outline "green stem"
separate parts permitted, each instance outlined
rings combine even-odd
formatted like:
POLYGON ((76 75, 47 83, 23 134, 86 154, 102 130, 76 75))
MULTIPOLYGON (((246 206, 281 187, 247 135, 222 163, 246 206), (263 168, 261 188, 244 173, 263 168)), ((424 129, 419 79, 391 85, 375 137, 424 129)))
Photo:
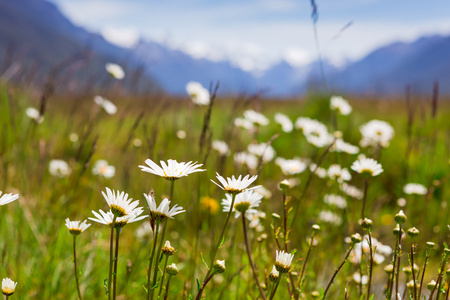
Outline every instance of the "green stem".
MULTIPOLYGON (((370 298, 371 290, 372 279, 373 267, 373 256, 372 239, 370 229, 368 231, 369 238, 369 242, 370 254, 370 263, 369 278, 368 287, 367 300, 371 299, 370 298)), ((362 282, 362 277, 360 278, 361 282, 362 282)))
POLYGON ((396 286, 395 295, 397 295, 399 291, 398 285, 399 283, 400 264, 401 261, 402 249, 401 245, 402 241, 402 224, 400 224, 399 227, 399 233, 398 246, 399 244, 398 250, 399 254, 398 255, 396 269, 397 267, 396 274, 396 286))
POLYGON ((303 283, 302 281, 306 267, 308 259, 309 259, 310 253, 311 252, 314 240, 314 234, 312 234, 311 237, 309 246, 307 254, 305 260, 303 264, 302 271, 297 284, 299 287, 300 289, 303 283))
POLYGON ((119 237, 121 228, 119 227, 120 228, 116 228, 116 235, 115 254, 114 263, 113 282, 113 300, 117 299, 116 298, 116 294, 117 278, 117 271, 118 259, 119 241, 119 237))
POLYGON ((364 181, 364 192, 362 208, 361 215, 361 220, 364 220, 365 216, 364 215, 366 203, 367 198, 368 188, 369 183, 367 178, 365 178, 364 181))
POLYGON ((159 228, 159 221, 156 221, 156 226, 155 233, 153 241, 153 246, 151 254, 149 258, 149 265, 147 277, 147 300, 151 299, 150 298, 150 290, 151 276, 151 272, 154 256, 157 242, 158 238, 159 228))
POLYGON ((342 262, 335 271, 326 288, 322 299, 323 300, 325 299, 326 295, 334 280, 340 270, 343 266, 347 260, 349 255, 350 255, 352 248, 353 250, 354 244, 353 242, 352 244, 348 250, 344 259, 342 262))
POLYGON ((429 249, 427 249, 425 255, 425 260, 424 265, 422 270, 422 274, 419 288, 418 299, 421 299, 421 295, 422 287, 424 279, 424 276, 426 269, 429 258, 429 249))
POLYGON ((274 297, 277 289, 281 280, 282 273, 280 273, 280 276, 273 289, 270 296, 269 300, 272 300, 274 297))
POLYGON ((219 248, 222 244, 222 240, 228 223, 233 210, 236 194, 232 193, 232 199, 230 207, 230 211, 229 211, 227 216, 226 221, 222 229, 222 231, 217 244, 213 251, 211 258, 211 261, 209 269, 206 275, 202 285, 197 295, 196 300, 202 299, 201 298, 201 296, 204 289, 206 285, 210 279, 209 277, 212 271, 212 266, 218 250, 219 248))
POLYGON ((170 281, 172 276, 170 275, 169 275, 166 285, 166 289, 165 293, 164 300, 167 300, 169 288, 170 281))
POLYGON ((247 233, 246 224, 245 212, 243 212, 242 215, 243 228, 244 236, 246 247, 247 252, 251 268, 252 268, 253 275, 256 282, 262 298, 265 300, 266 298, 261 286, 257 275, 255 269, 251 256, 251 254, 249 246, 247 233))
POLYGON ((412 277, 414 289, 414 300, 417 300, 417 293, 416 280, 414 266, 414 241, 413 239, 411 246, 411 254, 410 252, 411 263, 412 277))
POLYGON ((166 272, 166 268, 169 256, 167 254, 166 257, 163 270, 163 275, 162 275, 159 289, 158 298, 161 296, 162 289, 164 281, 165 274, 166 272))
POLYGON ((73 235, 73 246, 74 264, 74 269, 76 284, 78 295, 79 299, 82 300, 81 292, 80 290, 78 276, 77 266, 76 251, 76 239, 77 235, 73 235))
MULTIPOLYGON (((160 240, 157 254, 155 258, 155 263, 153 275, 153 280, 152 287, 155 287, 157 280, 157 275, 159 268, 160 259, 163 243, 167 227, 167 219, 164 224, 163 231, 160 240)), ((154 288, 152 288, 151 293, 150 292, 151 298, 149 299, 153 299, 154 295, 154 288)))
POLYGON ((111 228, 110 247, 110 264, 109 268, 108 285, 108 299, 110 300, 111 298, 111 285, 112 281, 113 265, 113 255, 114 251, 113 247, 114 243, 113 244, 114 238, 114 232, 115 222, 117 218, 115 215, 114 215, 112 223, 110 224, 111 228))

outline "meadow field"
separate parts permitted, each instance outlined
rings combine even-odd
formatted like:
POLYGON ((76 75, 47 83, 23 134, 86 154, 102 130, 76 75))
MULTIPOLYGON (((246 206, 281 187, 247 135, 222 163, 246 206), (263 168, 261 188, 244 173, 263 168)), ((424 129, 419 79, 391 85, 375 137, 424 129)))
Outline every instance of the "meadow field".
POLYGON ((450 101, 430 95, 411 95, 407 101, 401 97, 393 99, 361 98, 343 95, 350 105, 330 108, 331 94, 310 94, 300 99, 282 100, 262 100, 257 95, 223 96, 220 87, 208 105, 195 105, 189 97, 150 96, 128 97, 111 91, 103 93, 114 105, 92 95, 56 95, 42 99, 38 95, 11 85, 1 84, 0 92, 0 192, 20 195, 17 200, 1 206, 0 231, 1 275, 18 283, 10 299, 379 299, 448 299, 450 273, 447 269, 449 233, 450 101), (107 188, 139 201, 140 210, 109 205, 105 199, 107 188), (78 235, 72 235, 65 223, 67 218, 92 224, 78 235), (217 176, 257 176, 254 181, 221 185, 217 176), (166 197, 171 207, 181 206, 185 211, 150 208, 148 202, 155 201, 157 207, 166 197), (112 221, 105 217, 107 225, 88 219, 97 217, 92 213, 111 210, 112 221), (168 160, 201 164, 183 174, 176 173, 183 168, 168 160), (160 166, 168 163, 175 168, 157 175, 147 159, 160 166), (74 240, 78 270, 74 273, 74 240), (160 251, 167 240, 171 245, 160 251))

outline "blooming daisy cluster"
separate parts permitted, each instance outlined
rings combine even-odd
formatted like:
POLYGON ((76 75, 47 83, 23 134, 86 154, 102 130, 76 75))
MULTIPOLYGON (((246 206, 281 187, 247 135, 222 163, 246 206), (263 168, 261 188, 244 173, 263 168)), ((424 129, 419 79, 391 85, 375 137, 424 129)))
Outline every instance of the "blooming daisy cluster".
POLYGON ((370 146, 374 147, 379 146, 384 147, 388 147, 390 142, 394 135, 394 131, 391 125, 384 121, 378 120, 373 120, 365 124, 360 127, 360 130, 362 137, 360 144, 362 147, 366 147, 370 146))
POLYGON ((198 82, 191 81, 186 84, 186 91, 189 96, 194 104, 202 106, 203 105, 209 105, 210 103, 210 94, 208 90, 206 89, 198 82))

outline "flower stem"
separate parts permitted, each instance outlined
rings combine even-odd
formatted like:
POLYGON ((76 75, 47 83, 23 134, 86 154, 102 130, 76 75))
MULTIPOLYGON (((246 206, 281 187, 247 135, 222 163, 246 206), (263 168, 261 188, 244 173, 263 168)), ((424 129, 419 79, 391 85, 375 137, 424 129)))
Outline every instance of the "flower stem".
POLYGON ((288 241, 287 224, 287 211, 286 198, 285 189, 283 189, 283 213, 284 221, 284 245, 286 253, 288 251, 287 246, 288 241))
POLYGON ((347 260, 354 246, 354 243, 352 243, 352 244, 349 248, 344 259, 335 271, 335 272, 329 282, 325 290, 322 300, 324 300, 328 291, 332 284, 335 278, 340 270, 343 266, 347 260))
POLYGON ((365 216, 364 212, 365 212, 366 201, 367 199, 368 188, 369 182, 367 178, 365 178, 364 181, 364 192, 362 208, 361 215, 361 220, 364 220, 365 216))
POLYGON ((410 255, 411 263, 412 277, 414 289, 414 300, 417 300, 417 289, 415 273, 414 266, 414 250, 415 246, 414 241, 413 239, 411 246, 411 250, 410 255))
MULTIPOLYGON (((369 240, 368 240, 370 251, 370 263, 369 278, 368 287, 367 300, 371 299, 370 298, 371 290, 372 279, 373 267, 373 256, 372 239, 370 229, 368 230, 369 240)), ((361 278, 361 283, 362 281, 362 276, 361 278)))
POLYGON ((116 298, 116 294, 117 278, 117 271, 118 259, 119 241, 119 237, 121 228, 119 227, 120 228, 116 228, 116 235, 115 254, 114 263, 113 282, 113 300, 117 299, 116 298))
POLYGON ((304 282, 302 282, 307 263, 311 252, 314 240, 314 234, 312 234, 310 240, 310 242, 307 254, 305 260, 303 264, 302 271, 297 284, 299 287, 300 289, 303 283, 304 282))
POLYGON ((151 275, 151 271, 154 258, 155 251, 158 238, 159 228, 159 221, 156 221, 156 226, 155 233, 153 241, 153 246, 151 254, 149 258, 149 265, 147 277, 147 300, 151 299, 150 298, 150 289, 151 275))
POLYGON ((81 300, 82 300, 81 292, 80 290, 78 276, 77 266, 76 251, 76 239, 77 235, 73 235, 73 246, 74 264, 74 269, 76 284, 78 294, 78 298, 81 300))
MULTIPOLYGON (((399 243, 400 239, 398 239, 397 238, 396 245, 396 246, 393 259, 393 266, 392 277, 390 283, 390 285, 388 285, 388 295, 387 300, 391 300, 392 293, 394 290, 394 282, 396 271, 397 257, 399 249, 399 243)), ((399 232, 401 233, 401 224, 399 232)), ((400 236, 398 237, 400 238, 400 236)), ((396 297, 397 299, 397 296, 396 297)))
MULTIPOLYGON (((164 239, 166 230, 167 228, 167 219, 164 224, 163 231, 160 240, 157 254, 155 258, 155 263, 153 275, 153 282, 152 286, 154 287, 156 284, 157 280, 157 276, 161 253, 164 239)), ((151 292, 151 299, 153 299, 154 295, 154 289, 152 289, 151 292)))
POLYGON ((426 269, 429 258, 429 253, 430 253, 429 249, 427 249, 425 255, 425 260, 424 265, 422 270, 422 274, 419 288, 418 299, 421 299, 421 295, 422 287, 424 279, 424 276, 426 269))
POLYGON ((240 215, 242 215, 242 220, 244 236, 246 247, 247 252, 251 268, 256 282, 262 298, 263 299, 265 300, 266 298, 261 286, 257 275, 255 269, 251 256, 251 254, 249 246, 247 233, 246 224, 245 212, 244 212, 240 215))
POLYGON ((399 229, 398 249, 397 262, 396 269, 397 267, 396 274, 396 287, 395 291, 396 299, 398 298, 398 293, 399 289, 398 288, 399 280, 400 264, 402 252, 402 245, 401 247, 402 239, 402 224, 400 224, 399 227, 400 231, 399 229))
POLYGON ((281 280, 281 278, 282 274, 280 272, 280 276, 273 289, 270 295, 270 296, 269 300, 272 300, 275 295, 276 291, 281 280))
POLYGON ((165 293, 164 300, 167 300, 169 288, 170 281, 172 276, 170 275, 169 275, 166 285, 166 289, 165 293))
POLYGON ((112 281, 113 265, 113 255, 114 251, 113 247, 114 243, 113 244, 114 238, 114 234, 115 222, 117 218, 114 214, 113 220, 110 226, 111 226, 110 246, 110 264, 109 268, 108 285, 108 299, 110 300, 111 298, 111 285, 112 281))
POLYGON ((166 272, 166 268, 168 260, 169 255, 166 255, 166 257, 163 270, 163 274, 161 278, 159 290, 158 297, 158 299, 161 295, 162 289, 164 281, 165 274, 166 272))
POLYGON ((219 248, 222 244, 222 240, 224 236, 225 231, 231 215, 232 213, 232 209, 234 206, 235 199, 237 195, 233 193, 232 195, 232 199, 230 207, 230 211, 228 213, 227 217, 217 244, 212 253, 210 266, 202 285, 196 297, 196 300, 202 299, 201 298, 201 296, 204 289, 206 285, 211 278, 209 278, 210 275, 212 271, 212 266, 218 250, 219 248))

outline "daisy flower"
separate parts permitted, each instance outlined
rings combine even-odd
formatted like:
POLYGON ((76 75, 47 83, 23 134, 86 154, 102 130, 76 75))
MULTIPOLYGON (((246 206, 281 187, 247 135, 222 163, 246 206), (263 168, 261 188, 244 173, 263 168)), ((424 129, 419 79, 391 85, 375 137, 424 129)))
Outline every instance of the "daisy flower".
POLYGON ((211 145, 214 150, 218 151, 221 156, 227 156, 230 154, 230 150, 228 145, 226 142, 219 140, 214 140, 211 145))
POLYGON ((343 168, 337 164, 331 164, 327 172, 327 174, 331 179, 336 180, 340 183, 351 180, 351 175, 347 168, 343 168))
POLYGON ((283 174, 286 175, 293 175, 301 173, 307 168, 307 163, 298 158, 289 159, 285 159, 281 157, 279 157, 275 159, 275 164, 276 164, 280 167, 283 174))
POLYGON ((282 130, 287 133, 292 132, 294 126, 293 125, 292 121, 285 115, 281 113, 276 113, 274 117, 275 121, 281 125, 282 126, 282 130))
POLYGON ((390 124, 384 121, 376 120, 372 120, 365 124, 360 127, 360 131, 362 135, 362 139, 359 144, 363 147, 372 146, 377 146, 379 145, 383 147, 387 147, 390 141, 394 135, 394 130, 390 124))
POLYGON ((111 115, 115 114, 117 111, 117 107, 110 101, 100 96, 95 96, 94 98, 94 102, 98 105, 105 110, 105 112, 111 115))
POLYGON ((234 120, 234 124, 237 128, 238 127, 248 130, 253 130, 254 128, 254 126, 252 122, 246 119, 242 118, 237 118, 234 120))
POLYGON ((234 154, 234 160, 237 164, 242 165, 246 165, 248 169, 252 170, 256 170, 258 163, 258 159, 255 155, 245 152, 239 152, 234 154))
POLYGON ((220 184, 217 183, 212 180, 211 181, 218 186, 223 190, 231 194, 239 194, 247 190, 255 189, 256 188, 260 186, 251 187, 253 188, 248 189, 248 186, 254 182, 257 178, 259 176, 255 175, 251 177, 249 176, 251 175, 246 175, 243 179, 241 174, 237 179, 236 179, 233 174, 232 178, 227 177, 227 179, 221 176, 217 173, 216 172, 216 176, 220 184))
POLYGON ((66 222, 65 225, 69 230, 69 232, 73 235, 78 235, 82 232, 84 232, 87 228, 91 226, 91 224, 87 224, 86 222, 87 222, 86 220, 81 223, 80 222, 82 221, 70 221, 70 219, 68 218, 64 221, 66 222))
POLYGON ((170 209, 169 205, 170 205, 171 201, 170 201, 166 198, 162 200, 158 208, 154 197, 151 192, 150 194, 144 194, 145 197, 148 203, 148 205, 150 209, 150 219, 161 223, 162 222, 166 221, 168 218, 172 218, 172 220, 175 215, 185 212, 181 206, 175 205, 170 209))
POLYGON ((15 291, 15 289, 17 284, 18 283, 13 281, 9 278, 4 278, 2 281, 2 293, 7 296, 8 296, 12 295, 15 291))
POLYGON ((270 273, 269 274, 269 280, 272 282, 277 282, 279 278, 279 273, 276 268, 274 265, 270 273))
POLYGON ((51 175, 62 178, 66 177, 70 175, 72 170, 71 169, 66 161, 58 159, 54 159, 49 162, 49 171, 51 175))
POLYGON ((209 105, 210 101, 210 95, 209 91, 202 86, 199 82, 195 82, 191 81, 186 84, 186 91, 194 104, 199 105, 209 105))
POLYGON ((403 191, 404 193, 409 194, 423 195, 427 194, 428 190, 426 187, 420 184, 414 183, 409 183, 404 186, 403 191))
MULTIPOLYGON (((236 213, 234 218, 238 218, 241 214, 245 212, 252 213, 258 212, 255 210, 259 205, 263 196, 257 192, 251 191, 246 191, 237 195, 232 210, 236 213)), ((229 194, 225 194, 226 198, 222 200, 223 212, 229 212, 232 201, 232 196, 229 194)))
POLYGON ((154 174, 163 177, 168 180, 176 180, 180 178, 196 172, 202 172, 206 169, 198 169, 203 165, 191 161, 187 163, 183 162, 179 163, 175 160, 170 159, 166 162, 160 161, 162 168, 148 158, 145 162, 148 166, 139 165, 142 171, 154 174))
POLYGON ((17 194, 13 194, 11 193, 7 194, 3 194, 3 196, 1 190, 0 192, 0 205, 2 206, 10 203, 18 199, 19 197, 19 195, 17 194))
POLYGON ((40 115, 40 111, 37 109, 32 107, 28 107, 25 112, 25 113, 29 118, 33 120, 37 123, 39 124, 43 122, 44 121, 44 117, 40 115))
POLYGON ((250 144, 247 149, 249 153, 255 155, 259 157, 262 157, 263 161, 266 162, 271 161, 276 155, 276 153, 273 147, 265 143, 262 143, 258 144, 250 144))
MULTIPOLYGON (((144 209, 140 207, 134 210, 133 213, 127 215, 122 217, 117 217, 114 223, 114 228, 120 228, 125 226, 126 224, 136 222, 144 219, 149 216, 147 215, 143 216, 139 216, 144 212, 144 209)), ((96 218, 89 217, 88 219, 95 222, 110 226, 110 228, 113 222, 114 216, 114 215, 111 211, 105 212, 104 211, 100 209, 99 211, 100 213, 93 211, 92 212, 96 218)))
POLYGON ((275 267, 278 272, 283 273, 289 273, 294 255, 295 254, 291 254, 284 251, 280 251, 276 250, 276 260, 275 267))
POLYGON ((342 152, 350 154, 356 154, 359 152, 359 148, 358 147, 351 144, 347 143, 342 139, 341 138, 337 138, 335 141, 335 143, 331 149, 331 151, 336 152, 342 152))
POLYGON ((383 172, 382 166, 375 160, 371 158, 363 158, 356 161, 352 164, 351 169, 361 174, 366 174, 370 176, 376 176, 383 172))
POLYGON ((132 202, 133 198, 128 198, 128 194, 124 192, 115 191, 115 192, 110 189, 106 187, 106 195, 103 191, 102 194, 111 210, 112 213, 117 217, 121 217, 125 216, 129 214, 133 214, 134 211, 139 204, 139 200, 134 201, 132 202))
POLYGON ((107 63, 105 66, 105 68, 110 75, 116 79, 120 80, 124 78, 125 77, 125 73, 122 67, 117 64, 111 63, 107 63))
POLYGON ((324 197, 324 202, 330 205, 335 206, 341 209, 345 209, 347 207, 347 203, 345 199, 342 196, 334 194, 326 194, 324 197))
POLYGON ((269 119, 262 114, 253 110, 246 110, 243 114, 245 119, 246 119, 252 123, 257 126, 265 126, 269 124, 269 119))
POLYGON ((340 96, 332 96, 330 100, 330 108, 331 110, 339 112, 342 115, 348 115, 351 113, 352 109, 352 108, 346 100, 340 96))
POLYGON ((105 160, 97 160, 92 170, 92 173, 95 175, 103 176, 105 178, 110 178, 114 177, 115 173, 115 167, 108 164, 109 163, 105 160))

